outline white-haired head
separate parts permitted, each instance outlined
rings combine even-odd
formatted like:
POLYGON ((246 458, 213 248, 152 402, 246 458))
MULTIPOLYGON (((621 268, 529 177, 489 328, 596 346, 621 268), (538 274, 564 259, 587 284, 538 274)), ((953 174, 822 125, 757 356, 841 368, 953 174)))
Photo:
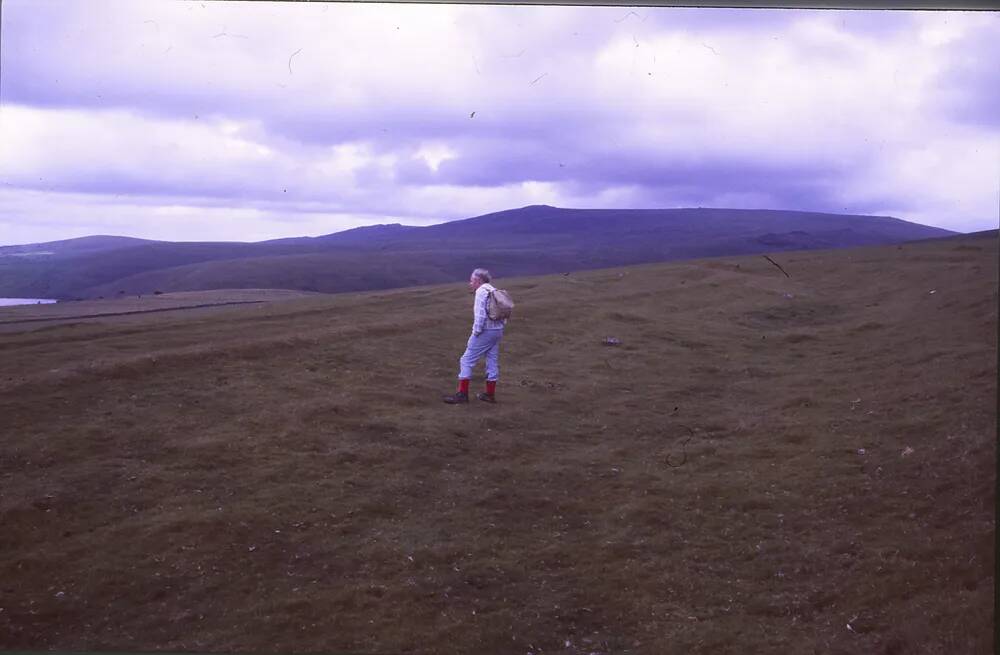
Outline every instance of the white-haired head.
POLYGON ((478 268, 473 271, 471 275, 479 279, 483 283, 489 283, 491 280, 491 276, 490 272, 486 269, 482 268, 478 268))

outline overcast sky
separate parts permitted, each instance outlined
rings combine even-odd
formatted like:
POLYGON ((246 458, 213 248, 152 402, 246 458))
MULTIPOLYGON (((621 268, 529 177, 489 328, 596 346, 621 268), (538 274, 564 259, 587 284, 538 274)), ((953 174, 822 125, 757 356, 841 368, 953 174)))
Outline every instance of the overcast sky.
POLYGON ((172 240, 251 240, 324 234, 371 223, 432 224, 530 204, 602 208, 728 207, 789 209, 884 215, 960 231, 996 229, 1000 218, 1000 13, 983 12, 502 6, 152 0, 3 0, 0 44, 0 244, 29 243, 97 233, 172 240))

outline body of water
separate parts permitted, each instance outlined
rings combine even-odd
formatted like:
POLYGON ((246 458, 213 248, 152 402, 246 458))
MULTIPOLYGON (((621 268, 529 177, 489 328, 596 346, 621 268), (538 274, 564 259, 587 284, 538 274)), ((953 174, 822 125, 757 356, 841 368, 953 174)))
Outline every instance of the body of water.
POLYGON ((52 299, 42 299, 20 298, 0 298, 0 306, 26 305, 33 304, 50 304, 58 302, 52 299))

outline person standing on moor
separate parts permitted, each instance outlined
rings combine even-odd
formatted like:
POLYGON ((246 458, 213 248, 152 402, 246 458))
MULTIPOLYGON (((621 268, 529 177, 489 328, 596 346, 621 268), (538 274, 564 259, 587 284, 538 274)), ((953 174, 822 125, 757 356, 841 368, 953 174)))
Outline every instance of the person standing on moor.
POLYGON ((484 355, 486 359, 486 392, 477 394, 477 398, 483 401, 495 403, 495 389, 499 374, 499 347, 503 336, 506 319, 492 320, 487 312, 490 294, 496 290, 490 282, 491 278, 489 271, 478 267, 472 272, 469 282, 469 289, 474 293, 472 333, 468 341, 466 349, 460 360, 459 385, 456 394, 444 397, 444 402, 451 404, 465 403, 469 401, 469 385, 473 368, 484 355))

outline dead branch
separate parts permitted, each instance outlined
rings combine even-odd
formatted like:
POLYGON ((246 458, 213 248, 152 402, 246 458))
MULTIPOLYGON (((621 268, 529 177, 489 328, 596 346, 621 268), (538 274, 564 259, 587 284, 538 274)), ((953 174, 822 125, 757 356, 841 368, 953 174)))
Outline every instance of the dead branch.
POLYGON ((768 256, 766 255, 761 255, 766 259, 784 273, 786 277, 790 277, 790 276, 781 265, 777 263, 768 256))

